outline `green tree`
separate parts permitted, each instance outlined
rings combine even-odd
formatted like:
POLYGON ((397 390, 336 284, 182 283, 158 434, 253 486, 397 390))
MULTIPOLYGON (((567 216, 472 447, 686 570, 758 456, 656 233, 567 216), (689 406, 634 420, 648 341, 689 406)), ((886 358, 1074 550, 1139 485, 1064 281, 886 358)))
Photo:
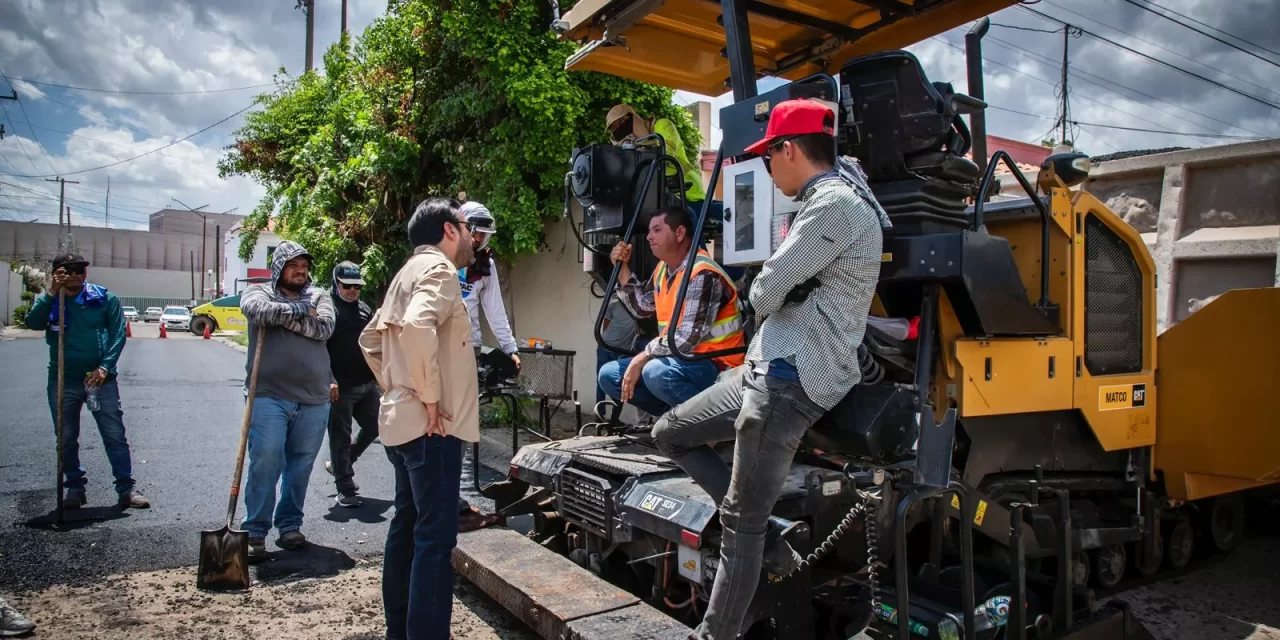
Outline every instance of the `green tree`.
POLYGON ((321 275, 337 260, 362 260, 371 286, 385 284, 408 252, 404 229, 415 205, 427 196, 463 193, 486 204, 498 220, 499 231, 492 243, 499 256, 508 259, 536 252, 543 242, 542 224, 562 211, 563 183, 573 148, 606 141, 603 117, 611 105, 626 102, 642 113, 675 121, 691 161, 697 164, 698 135, 687 112, 671 103, 671 90, 593 72, 566 72, 563 65, 577 45, 557 40, 549 30, 549 3, 508 0, 391 0, 387 12, 352 42, 343 39, 325 54, 323 75, 311 72, 294 80, 281 75, 277 91, 257 97, 263 109, 250 114, 220 165, 222 176, 246 175, 265 185, 266 195, 245 222, 240 254, 251 254, 257 235, 272 219, 274 232, 303 244, 317 257, 321 275))

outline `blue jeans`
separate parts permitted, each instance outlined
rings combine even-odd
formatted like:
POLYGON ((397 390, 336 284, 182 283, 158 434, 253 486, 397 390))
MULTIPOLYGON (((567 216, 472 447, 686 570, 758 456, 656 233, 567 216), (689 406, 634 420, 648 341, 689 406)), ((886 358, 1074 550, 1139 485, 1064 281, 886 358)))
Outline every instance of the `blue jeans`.
MULTIPOLYGON (((719 373, 717 365, 712 360, 688 361, 680 360, 674 357, 662 357, 646 362, 629 404, 654 416, 659 416, 688 400, 709 387, 714 383, 719 373)), ((627 357, 608 363, 599 370, 598 384, 610 398, 621 399, 622 379, 633 358, 627 357)))
POLYGON ((251 538, 265 538, 273 524, 280 534, 300 530, 303 520, 303 507, 315 458, 324 440, 329 414, 329 404, 303 404, 264 397, 253 398, 253 405, 248 444, 249 467, 244 492, 246 515, 242 525, 251 538), (276 483, 281 484, 280 499, 276 501, 276 483))
MULTIPOLYGON (((132 477, 130 451, 126 437, 117 379, 111 378, 103 383, 98 390, 99 410, 92 413, 103 441, 104 448, 113 473, 117 492, 123 494, 133 489, 136 483, 132 477)), ((66 489, 84 490, 87 484, 86 471, 80 464, 79 447, 81 408, 84 404, 86 396, 81 379, 66 379, 64 386, 63 409, 63 469, 66 489)), ((56 378, 51 377, 47 385, 48 402, 54 422, 56 435, 57 405, 57 385, 56 378)))
POLYGON ((395 513, 390 523, 384 554, 383 575, 383 598, 388 640, 446 640, 450 637, 453 576, 451 557, 457 538, 463 442, 451 436, 424 436, 405 444, 385 448, 395 471, 395 513))

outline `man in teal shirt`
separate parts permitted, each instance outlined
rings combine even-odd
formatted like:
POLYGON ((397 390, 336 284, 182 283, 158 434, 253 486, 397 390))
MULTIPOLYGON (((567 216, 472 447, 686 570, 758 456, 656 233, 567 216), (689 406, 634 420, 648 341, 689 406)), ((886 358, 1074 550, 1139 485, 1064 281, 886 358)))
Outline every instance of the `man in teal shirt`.
POLYGON ((87 261, 78 255, 69 253, 53 259, 53 287, 35 301, 26 317, 25 323, 30 329, 44 330, 50 353, 48 401, 56 426, 57 414, 58 291, 65 293, 64 327, 66 332, 64 340, 63 449, 63 468, 66 490, 62 505, 70 510, 78 508, 87 503, 86 473, 79 461, 80 415, 91 390, 96 390, 98 407, 91 410, 98 427, 114 477, 120 507, 147 508, 151 505, 135 488, 117 381, 117 365, 126 340, 125 322, 119 299, 104 288, 87 282, 87 261))

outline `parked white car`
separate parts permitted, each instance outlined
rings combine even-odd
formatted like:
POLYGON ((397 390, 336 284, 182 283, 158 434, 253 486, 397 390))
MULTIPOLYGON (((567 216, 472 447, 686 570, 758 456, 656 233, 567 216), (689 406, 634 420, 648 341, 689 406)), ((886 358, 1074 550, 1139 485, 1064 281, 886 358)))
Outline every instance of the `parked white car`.
POLYGON ((164 308, 159 321, 169 330, 188 330, 190 325, 191 317, 190 311, 183 307, 172 306, 164 308))
POLYGON ((137 321, 139 316, 138 312, 136 308, 131 306, 124 306, 122 309, 126 322, 130 322, 137 321))
POLYGON ((156 322, 160 321, 163 310, 159 307, 148 307, 144 313, 144 322, 156 322))

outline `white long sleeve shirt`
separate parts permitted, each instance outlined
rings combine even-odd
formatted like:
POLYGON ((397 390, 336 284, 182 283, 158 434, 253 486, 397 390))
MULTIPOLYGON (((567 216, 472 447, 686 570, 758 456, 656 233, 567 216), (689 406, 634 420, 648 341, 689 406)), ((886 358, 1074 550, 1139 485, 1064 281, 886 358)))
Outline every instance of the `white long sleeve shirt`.
POLYGON ((463 296, 469 313, 472 330, 472 344, 477 345, 482 344, 479 314, 482 305, 491 330, 499 342, 500 350, 509 355, 516 352, 518 347, 508 320, 501 294, 496 263, 490 258, 490 274, 473 283, 467 282, 466 269, 460 269, 458 273, 463 296))

